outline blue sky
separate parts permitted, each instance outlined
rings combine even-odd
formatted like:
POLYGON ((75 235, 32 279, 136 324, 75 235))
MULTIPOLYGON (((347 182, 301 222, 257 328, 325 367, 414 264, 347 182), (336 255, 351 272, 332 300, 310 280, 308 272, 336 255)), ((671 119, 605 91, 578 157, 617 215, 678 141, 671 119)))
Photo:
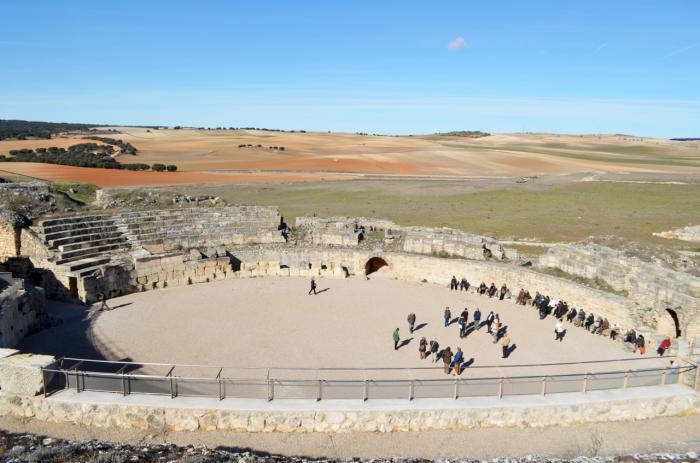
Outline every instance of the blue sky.
POLYGON ((401 1, 245 2, 223 1, 0 1, 0 118, 122 124, 154 124, 208 126, 257 126, 274 128, 392 133, 427 133, 452 130, 541 131, 577 133, 625 133, 660 136, 700 136, 700 0, 616 1, 459 1, 449 2, 401 1))

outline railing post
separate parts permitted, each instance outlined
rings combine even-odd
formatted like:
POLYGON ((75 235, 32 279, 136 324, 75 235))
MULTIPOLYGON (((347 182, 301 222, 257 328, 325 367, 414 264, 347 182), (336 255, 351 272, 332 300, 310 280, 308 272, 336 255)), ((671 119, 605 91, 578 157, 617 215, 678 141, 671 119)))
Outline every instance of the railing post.
POLYGON ((269 368, 267 372, 268 392, 268 401, 272 401, 274 398, 274 382, 275 381, 270 378, 270 373, 269 368))
POLYGON ((588 388, 588 385, 589 373, 586 373, 583 380, 582 393, 586 393, 588 388))
POLYGON ((628 383, 629 379, 630 370, 627 370, 624 375, 623 384, 623 388, 625 391, 628 387, 628 383))
POLYGON ((661 386, 666 385, 667 379, 667 375, 668 367, 669 366, 665 367, 661 377, 661 386))
POLYGON ((318 383, 317 402, 322 400, 322 380, 320 379, 319 378, 318 383))
POLYGON ((219 390, 219 400, 223 400, 225 396, 224 384, 222 380, 221 373, 222 375, 223 368, 220 368, 219 372, 217 374, 216 379, 218 380, 219 390))
POLYGON ((700 369, 697 364, 696 366, 695 364, 695 375, 694 386, 694 390, 698 391, 698 386, 700 382, 700 369))
POLYGON ((411 401, 413 400, 414 392, 414 381, 412 378, 409 383, 409 391, 408 400, 411 401))
POLYGON ((368 398, 369 383, 367 379, 364 380, 363 395, 363 401, 367 402, 368 398))
POLYGON ((503 387, 504 379, 502 376, 499 381, 498 397, 501 398, 503 397, 503 387))
POLYGON ((543 378, 542 376, 541 391, 541 396, 545 396, 546 394, 547 381, 547 377, 545 375, 543 378))
POLYGON ((455 378, 454 391, 454 398, 456 401, 459 397, 459 394, 460 378, 455 378))
POLYGON ((122 392, 123 396, 126 396, 127 394, 126 381, 126 375, 122 373, 121 377, 122 381, 122 392))
POLYGON ((44 398, 48 397, 47 396, 46 383, 45 370, 42 366, 41 370, 42 376, 42 386, 44 398))

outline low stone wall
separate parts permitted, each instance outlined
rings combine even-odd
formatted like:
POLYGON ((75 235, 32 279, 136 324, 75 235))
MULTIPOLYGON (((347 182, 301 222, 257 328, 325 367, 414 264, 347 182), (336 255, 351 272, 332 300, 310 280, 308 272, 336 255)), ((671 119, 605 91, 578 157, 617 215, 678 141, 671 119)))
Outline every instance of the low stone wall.
POLYGON ((516 250, 503 247, 499 242, 493 239, 464 232, 460 230, 446 228, 402 227, 399 232, 403 238, 403 251, 412 253, 432 255, 443 257, 458 257, 476 260, 485 260, 489 259, 518 261, 519 256, 516 250))
POLYGON ((569 274, 585 278, 602 280, 616 290, 628 292, 628 299, 637 304, 634 313, 636 322, 648 325, 675 337, 675 331, 671 317, 664 313, 667 309, 672 309, 678 318, 679 328, 684 336, 700 336, 700 278, 639 260, 607 247, 594 245, 579 246, 559 245, 550 248, 548 253, 541 257, 539 266, 559 269, 569 274))
POLYGON ((184 254, 169 255, 148 257, 135 259, 134 269, 130 282, 137 290, 142 291, 170 286, 178 286, 206 282, 233 276, 233 271, 229 257, 219 257, 201 258, 197 260, 184 261, 184 254))
POLYGON ((493 403, 486 398, 470 407, 455 401, 453 406, 418 406, 417 403, 394 409, 384 407, 360 406, 326 410, 315 403, 287 410, 268 407, 253 411, 250 404, 241 409, 184 407, 178 408, 176 401, 167 406, 147 405, 118 397, 93 403, 88 400, 64 400, 60 398, 26 397, 0 392, 0 416, 11 416, 84 426, 161 431, 211 431, 304 433, 315 432, 327 433, 350 432, 396 432, 499 427, 558 427, 583 423, 630 421, 642 420, 665 416, 677 416, 697 413, 699 401, 696 395, 690 393, 649 395, 643 398, 636 398, 611 400, 607 393, 573 394, 566 398, 534 400, 528 403, 493 403))
POLYGON ((0 213, 0 263, 6 262, 8 258, 19 255, 20 251, 21 239, 20 235, 21 229, 25 224, 20 216, 8 210, 2 210, 0 213))

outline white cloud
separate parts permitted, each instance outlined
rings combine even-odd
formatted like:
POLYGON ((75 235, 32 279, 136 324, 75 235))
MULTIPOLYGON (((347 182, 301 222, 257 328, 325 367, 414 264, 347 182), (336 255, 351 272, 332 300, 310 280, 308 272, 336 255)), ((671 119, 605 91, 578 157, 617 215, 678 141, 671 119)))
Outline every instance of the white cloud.
POLYGON ((459 51, 464 50, 467 46, 467 44, 465 40, 462 36, 458 36, 458 37, 452 40, 448 43, 448 49, 451 51, 459 51))

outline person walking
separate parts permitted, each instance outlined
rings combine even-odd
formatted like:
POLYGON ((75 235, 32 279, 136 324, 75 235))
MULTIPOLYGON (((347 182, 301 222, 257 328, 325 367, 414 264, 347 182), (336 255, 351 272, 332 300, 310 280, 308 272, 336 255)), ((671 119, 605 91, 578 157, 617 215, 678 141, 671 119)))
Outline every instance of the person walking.
POLYGON ((409 333, 413 333, 415 327, 416 317, 415 313, 410 313, 407 318, 408 323, 409 327, 409 333))
POLYGON ((394 349, 397 350, 399 349, 400 336, 399 332, 399 328, 396 328, 393 333, 392 338, 393 336, 394 345, 394 349))
POLYGON ((456 352, 454 358, 451 363, 451 367, 453 367, 456 375, 461 375, 462 369, 462 364, 464 359, 463 354, 461 348, 458 347, 456 352))
POLYGON ((510 338, 508 334, 506 332, 501 340, 502 352, 502 358, 508 358, 510 351, 509 353, 509 349, 511 342, 510 338))
POLYGON ((107 302, 107 298, 106 295, 102 294, 101 300, 101 304, 98 310, 101 311, 109 311, 112 309, 108 306, 107 302))
POLYGON ((312 293, 315 295, 317 295, 316 289, 317 287, 314 276, 313 278, 312 276, 310 283, 310 289, 308 293, 308 295, 311 295, 312 293))
POLYGON ((425 337, 422 337, 419 344, 419 356, 421 360, 425 359, 427 355, 427 349, 428 345, 427 341, 425 337))
POLYGON ((458 319, 459 333, 459 337, 462 338, 465 336, 466 330, 466 323, 464 318, 461 314, 458 319))
POLYGON ((451 290, 458 290, 458 279, 457 281, 456 276, 453 275, 451 280, 450 285, 451 290))
POLYGON ((494 327, 493 332, 494 340, 494 344, 498 342, 501 328, 501 323, 499 314, 496 314, 494 318, 494 327))
POLYGON ((450 371, 450 367, 452 362, 453 354, 450 347, 449 346, 443 351, 442 358, 444 366, 444 373, 449 375, 450 371))
POLYGON ((461 315, 464 319, 465 331, 465 336, 466 334, 466 326, 468 325, 468 321, 469 313, 467 308, 465 307, 461 314, 461 315))
POLYGON ((562 322, 562 321, 561 317, 557 322, 555 326, 555 340, 562 341, 566 332, 566 331, 562 322))
POLYGON ((444 326, 447 327, 449 326, 451 318, 451 312, 449 308, 450 307, 446 307, 444 311, 444 326))
POLYGON ((476 308, 473 314, 474 323, 474 330, 480 330, 481 313, 479 309, 480 308, 476 308))
POLYGON ((430 344, 430 352, 433 356, 433 363, 437 362, 438 361, 438 357, 439 343, 435 340, 431 340, 429 346, 430 344))
POLYGON ((493 312, 491 311, 490 311, 486 319, 487 331, 487 333, 492 334, 492 326, 495 317, 493 312))

